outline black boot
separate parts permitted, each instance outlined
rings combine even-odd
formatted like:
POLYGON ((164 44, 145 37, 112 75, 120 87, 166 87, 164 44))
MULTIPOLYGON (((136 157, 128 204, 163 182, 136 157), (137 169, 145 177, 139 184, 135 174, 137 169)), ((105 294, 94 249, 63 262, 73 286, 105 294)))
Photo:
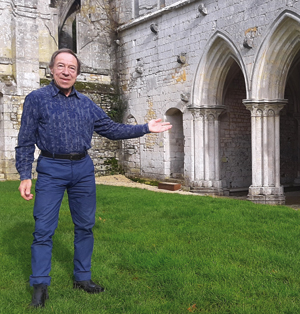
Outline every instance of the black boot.
POLYGON ((47 289, 47 285, 43 284, 35 284, 33 285, 34 289, 32 297, 32 301, 30 305, 33 307, 44 307, 46 299, 49 299, 48 291, 47 289))
POLYGON ((104 291, 104 288, 96 284, 91 280, 88 280, 84 281, 74 281, 73 286, 73 288, 77 289, 81 289, 89 293, 99 293, 104 291))

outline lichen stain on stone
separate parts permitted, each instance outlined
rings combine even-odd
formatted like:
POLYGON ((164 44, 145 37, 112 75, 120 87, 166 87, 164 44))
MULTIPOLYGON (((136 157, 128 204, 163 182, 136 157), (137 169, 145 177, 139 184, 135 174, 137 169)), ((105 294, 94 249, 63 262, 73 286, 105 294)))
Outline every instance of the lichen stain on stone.
POLYGON ((88 19, 89 18, 89 14, 94 14, 96 11, 96 6, 91 6, 88 4, 86 5, 82 5, 80 11, 81 16, 88 19))
POLYGON ((245 35, 246 35, 250 32, 255 33, 257 33, 258 28, 256 27, 252 27, 254 28, 250 28, 245 31, 245 35))
POLYGON ((0 82, 2 82, 6 84, 8 86, 10 86, 16 82, 14 76, 12 75, 0 75, 0 82))
MULTIPOLYGON (((151 97, 148 97, 147 102, 148 106, 148 110, 146 115, 145 118, 145 122, 149 122, 150 120, 157 119, 157 115, 155 110, 153 108, 153 101, 151 97)), ((145 146, 144 146, 146 150, 151 150, 153 149, 158 138, 158 134, 156 133, 148 133, 145 140, 145 146)))
POLYGON ((127 84, 123 84, 122 86, 122 90, 125 92, 128 91, 128 85, 127 84))
POLYGON ((155 110, 153 108, 153 99, 152 101, 151 97, 148 97, 147 101, 148 105, 148 109, 147 113, 145 117, 145 121, 148 122, 153 119, 156 119, 157 116, 155 110))
POLYGON ((186 70, 184 69, 176 69, 174 75, 173 73, 172 77, 175 81, 176 83, 185 82, 186 80, 186 70))

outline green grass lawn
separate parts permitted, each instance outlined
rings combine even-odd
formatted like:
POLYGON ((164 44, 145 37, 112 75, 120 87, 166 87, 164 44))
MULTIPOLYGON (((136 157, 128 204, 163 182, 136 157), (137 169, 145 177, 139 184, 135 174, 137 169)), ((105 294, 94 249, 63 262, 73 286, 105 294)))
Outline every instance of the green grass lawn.
POLYGON ((1 245, 0 250, 0 313, 96 313, 164 314, 199 313, 300 313, 300 212, 284 206, 257 205, 247 201, 175 194, 157 193, 146 190, 101 185, 97 187, 98 203, 94 231, 95 245, 92 263, 93 280, 107 288, 104 293, 93 295, 72 288, 73 226, 65 197, 61 208, 59 225, 55 233, 51 273, 52 281, 49 291, 50 297, 44 309, 31 309, 28 305, 31 300, 32 289, 27 281, 31 273, 30 262, 30 248, 34 223, 32 215, 33 201, 27 202, 21 199, 18 190, 19 182, 0 182, 1 203, 0 218, 1 245))

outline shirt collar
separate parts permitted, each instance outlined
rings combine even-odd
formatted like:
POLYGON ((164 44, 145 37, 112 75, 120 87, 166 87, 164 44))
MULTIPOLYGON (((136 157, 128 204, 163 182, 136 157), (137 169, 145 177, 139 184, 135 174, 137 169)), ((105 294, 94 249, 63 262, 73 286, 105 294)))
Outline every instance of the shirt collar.
MULTIPOLYGON (((54 84, 54 80, 52 80, 50 84, 52 87, 52 93, 51 91, 52 97, 53 97, 57 96, 60 92, 61 93, 59 88, 54 84)), ((79 93, 78 92, 74 87, 73 85, 72 88, 71 92, 69 96, 75 95, 76 97, 80 99, 81 98, 79 93)))

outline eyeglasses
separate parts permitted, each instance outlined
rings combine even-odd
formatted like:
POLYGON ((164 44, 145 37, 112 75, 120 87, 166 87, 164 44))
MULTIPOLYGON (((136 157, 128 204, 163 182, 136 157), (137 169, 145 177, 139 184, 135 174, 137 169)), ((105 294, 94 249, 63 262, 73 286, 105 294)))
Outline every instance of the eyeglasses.
POLYGON ((63 72, 61 71, 68 70, 71 74, 72 72, 72 74, 77 72, 77 67, 72 65, 68 65, 70 66, 60 63, 56 65, 55 66, 55 67, 58 71, 63 72))

